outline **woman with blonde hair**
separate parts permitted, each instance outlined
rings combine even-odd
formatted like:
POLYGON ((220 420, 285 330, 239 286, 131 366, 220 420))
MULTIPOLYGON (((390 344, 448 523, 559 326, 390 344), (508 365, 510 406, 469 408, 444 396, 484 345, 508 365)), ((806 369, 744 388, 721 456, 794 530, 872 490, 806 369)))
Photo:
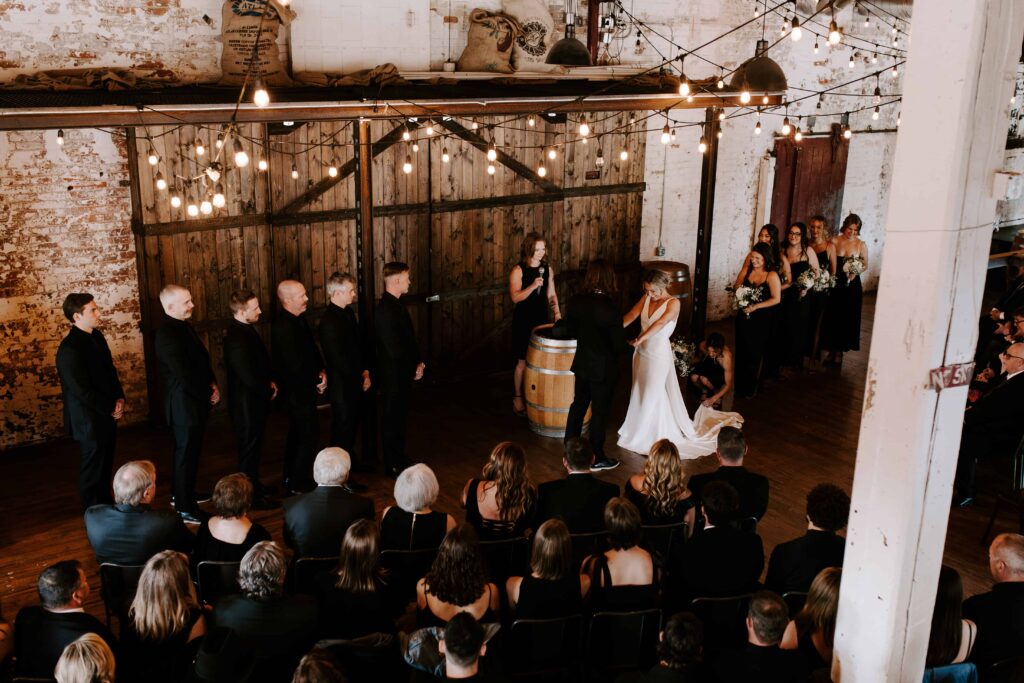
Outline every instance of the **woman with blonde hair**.
POLYGON ((818 573, 811 585, 804 606, 788 624, 780 645, 781 649, 799 650, 803 655, 810 671, 831 666, 842 569, 838 567, 828 567, 818 573))
POLYGON ((154 555, 146 564, 141 575, 135 597, 129 609, 129 619, 122 632, 123 652, 122 672, 127 680, 167 681, 178 680, 185 673, 201 637, 206 633, 205 618, 197 600, 194 587, 189 574, 188 559, 180 552, 165 550, 154 555))
POLYGON ((528 472, 525 452, 521 446, 507 440, 496 445, 482 471, 481 478, 473 478, 464 486, 461 501, 466 511, 466 522, 473 526, 481 540, 497 540, 524 535, 532 516, 537 494, 528 472))
POLYGON ((60 683, 115 683, 115 661, 113 653, 105 641, 96 633, 86 633, 66 646, 54 669, 54 678, 60 683))
POLYGON ((685 485, 686 474, 677 447, 669 439, 662 439, 655 442, 652 446, 643 471, 630 477, 625 487, 625 497, 639 509, 643 525, 659 525, 686 522, 688 531, 692 531, 695 515, 695 506, 693 497, 685 485))
POLYGON ((538 528, 533 537, 529 576, 510 576, 506 584, 509 603, 518 618, 542 619, 563 617, 581 613, 582 600, 589 591, 590 580, 587 575, 579 573, 578 568, 573 564, 572 543, 568 528, 564 522, 558 519, 549 519, 538 528))

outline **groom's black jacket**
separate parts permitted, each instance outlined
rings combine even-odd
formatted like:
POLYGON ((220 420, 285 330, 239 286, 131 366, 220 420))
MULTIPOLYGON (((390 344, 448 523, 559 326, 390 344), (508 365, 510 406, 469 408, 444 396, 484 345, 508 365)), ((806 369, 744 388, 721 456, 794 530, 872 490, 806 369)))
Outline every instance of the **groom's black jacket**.
POLYGON ((577 348, 571 368, 576 377, 595 381, 614 382, 617 376, 618 366, 617 355, 630 350, 625 338, 622 315, 608 295, 593 292, 579 294, 571 298, 568 304, 566 317, 557 324, 555 333, 577 339, 577 348))

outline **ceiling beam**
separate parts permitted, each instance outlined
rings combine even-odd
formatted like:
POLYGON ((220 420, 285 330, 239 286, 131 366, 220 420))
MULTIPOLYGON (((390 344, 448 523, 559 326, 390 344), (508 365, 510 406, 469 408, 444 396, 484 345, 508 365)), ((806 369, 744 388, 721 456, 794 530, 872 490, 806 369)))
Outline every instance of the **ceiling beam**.
MULTIPOLYGON (((532 169, 499 149, 495 149, 497 155, 496 161, 507 167, 518 175, 526 179, 546 192, 556 192, 561 189, 556 184, 541 177, 532 169)), ((489 148, 489 143, 477 133, 467 130, 459 123, 451 119, 447 120, 442 119, 441 125, 455 135, 467 142, 480 151, 486 153, 489 148)))

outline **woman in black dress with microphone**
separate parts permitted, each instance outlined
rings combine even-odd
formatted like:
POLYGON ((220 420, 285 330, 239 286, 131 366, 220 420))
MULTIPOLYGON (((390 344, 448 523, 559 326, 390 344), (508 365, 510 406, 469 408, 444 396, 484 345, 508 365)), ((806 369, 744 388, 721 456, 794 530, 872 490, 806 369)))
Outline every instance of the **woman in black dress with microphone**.
POLYGON ((521 260, 512 268, 509 278, 509 293, 514 305, 512 328, 512 349, 516 362, 514 370, 514 390, 513 409, 516 415, 521 417, 526 415, 526 407, 523 397, 523 379, 526 366, 526 354, 532 330, 539 325, 559 321, 560 314, 553 269, 546 263, 546 245, 544 240, 536 231, 525 235, 521 250, 521 260))

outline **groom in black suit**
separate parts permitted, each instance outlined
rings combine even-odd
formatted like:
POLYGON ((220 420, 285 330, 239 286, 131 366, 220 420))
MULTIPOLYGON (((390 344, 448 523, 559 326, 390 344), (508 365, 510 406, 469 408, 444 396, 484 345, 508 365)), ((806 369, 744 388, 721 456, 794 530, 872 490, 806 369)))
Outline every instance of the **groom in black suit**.
POLYGON ((592 412, 589 439, 596 458, 592 470, 613 469, 619 464, 618 460, 608 458, 604 451, 605 433, 618 373, 618 355, 630 349, 625 338, 622 315, 610 297, 616 286, 613 264, 604 259, 597 259, 589 263, 583 284, 583 291, 570 299, 566 316, 556 325, 556 333, 577 339, 577 348, 571 368, 575 376, 575 389, 567 420, 565 441, 580 436, 587 408, 591 406, 592 412))

